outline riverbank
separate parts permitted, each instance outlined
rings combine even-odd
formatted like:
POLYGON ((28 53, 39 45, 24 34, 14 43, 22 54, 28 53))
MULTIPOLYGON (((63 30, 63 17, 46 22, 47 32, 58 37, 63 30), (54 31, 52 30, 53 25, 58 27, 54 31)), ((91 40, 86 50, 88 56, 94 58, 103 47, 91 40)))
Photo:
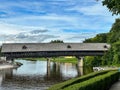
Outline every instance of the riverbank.
POLYGON ((14 68, 14 65, 2 64, 4 65, 0 65, 0 70, 4 69, 13 68, 14 68))
MULTIPOLYGON (((50 61, 55 62, 66 63, 70 63, 77 64, 77 62, 78 62, 76 57, 52 57, 54 58, 50 58, 49 57, 50 61)), ((23 58, 26 60, 35 61, 39 60, 38 61, 40 60, 41 61, 47 61, 47 58, 23 58)))
POLYGON ((57 57, 59 58, 55 58, 50 61, 56 62, 65 63, 70 63, 77 64, 78 62, 77 58, 73 57, 70 58, 66 57, 57 57))
POLYGON ((21 63, 16 62, 14 63, 9 63, 5 62, 5 63, 0 64, 0 70, 6 69, 17 68, 21 66, 23 64, 21 63))

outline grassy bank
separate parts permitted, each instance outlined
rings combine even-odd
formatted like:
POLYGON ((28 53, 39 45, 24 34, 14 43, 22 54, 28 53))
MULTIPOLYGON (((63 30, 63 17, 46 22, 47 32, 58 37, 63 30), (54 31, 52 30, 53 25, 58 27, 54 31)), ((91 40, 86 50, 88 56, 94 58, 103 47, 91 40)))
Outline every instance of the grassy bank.
POLYGON ((46 61, 48 59, 44 58, 24 58, 24 60, 36 61, 38 60, 42 61, 46 61))
MULTIPOLYGON (((63 57, 54 57, 49 59, 53 62, 55 62, 68 63, 72 63, 76 64, 77 62, 77 58, 73 57, 69 58, 63 57)), ((39 60, 42 61, 46 61, 48 59, 46 58, 24 58, 26 60, 35 61, 39 60)))
POLYGON ((109 86, 118 80, 119 76, 119 75, 118 71, 99 71, 101 72, 96 72, 80 77, 69 80, 62 83, 61 83, 54 85, 47 90, 108 90, 109 86))
POLYGON ((69 63, 73 63, 76 64, 77 62, 77 58, 73 57, 71 58, 59 57, 58 58, 54 58, 50 60, 54 62, 69 63))

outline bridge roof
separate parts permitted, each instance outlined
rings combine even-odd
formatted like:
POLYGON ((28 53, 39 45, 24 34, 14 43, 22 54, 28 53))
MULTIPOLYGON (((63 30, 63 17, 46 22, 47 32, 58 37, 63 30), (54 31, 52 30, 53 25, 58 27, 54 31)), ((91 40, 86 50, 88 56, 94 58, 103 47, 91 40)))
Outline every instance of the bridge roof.
POLYGON ((2 53, 11 52, 30 52, 45 51, 104 51, 109 50, 107 49, 111 46, 109 44, 105 43, 6 43, 2 45, 2 49, 1 51, 2 53))

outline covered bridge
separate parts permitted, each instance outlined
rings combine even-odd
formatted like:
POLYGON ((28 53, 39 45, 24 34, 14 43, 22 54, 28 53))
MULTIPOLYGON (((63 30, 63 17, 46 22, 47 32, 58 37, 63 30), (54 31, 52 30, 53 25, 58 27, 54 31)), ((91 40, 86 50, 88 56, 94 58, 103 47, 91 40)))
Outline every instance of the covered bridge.
POLYGON ((109 49, 110 45, 106 43, 6 43, 2 45, 2 49, 1 51, 2 55, 8 58, 20 58, 37 57, 45 57, 62 56, 96 56, 103 55, 105 51, 106 52, 109 49))

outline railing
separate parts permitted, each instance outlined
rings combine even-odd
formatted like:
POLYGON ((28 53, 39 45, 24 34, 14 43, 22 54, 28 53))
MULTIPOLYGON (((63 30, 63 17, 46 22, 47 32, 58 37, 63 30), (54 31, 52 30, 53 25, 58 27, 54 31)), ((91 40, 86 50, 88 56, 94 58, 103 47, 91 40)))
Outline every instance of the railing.
POLYGON ((3 53, 3 56, 11 58, 19 58, 26 57, 24 58, 31 57, 47 57, 62 56, 99 56, 104 55, 105 52, 103 51, 44 51, 40 52, 17 52, 7 53, 3 53))

